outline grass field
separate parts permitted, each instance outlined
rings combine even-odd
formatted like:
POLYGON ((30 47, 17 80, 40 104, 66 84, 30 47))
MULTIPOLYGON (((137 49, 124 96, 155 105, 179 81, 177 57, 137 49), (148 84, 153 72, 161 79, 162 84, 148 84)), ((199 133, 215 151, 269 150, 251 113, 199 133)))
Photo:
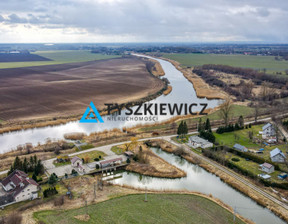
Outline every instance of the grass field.
POLYGON ((0 69, 7 68, 13 68, 24 67, 37 66, 48 65, 61 64, 79 62, 83 62, 97 60, 108 59, 112 58, 121 57, 120 55, 115 55, 93 54, 89 52, 91 51, 78 50, 68 50, 64 51, 41 51, 35 52, 33 53, 52 60, 53 61, 42 61, 20 62, 1 62, 0 65, 0 69))
POLYGON ((164 54, 163 57, 175 60, 179 62, 185 66, 197 66, 205 64, 220 64, 232 66, 237 67, 241 67, 257 69, 266 69, 266 72, 272 74, 276 72, 282 72, 283 75, 288 68, 288 61, 276 61, 273 56, 265 56, 243 55, 235 55, 201 54, 164 54))
MULTIPOLYGON (((36 219, 45 223, 63 224, 86 223, 157 223, 166 223, 185 223, 206 224, 211 223, 218 224, 233 223, 233 214, 224 209, 215 203, 203 197, 193 195, 165 194, 158 195, 156 194, 148 194, 148 202, 144 202, 144 194, 139 195, 133 195, 125 196, 88 206, 88 213, 90 216, 90 220, 86 222, 80 221, 73 217, 85 214, 85 208, 81 208, 72 210, 50 211, 45 211, 34 213, 36 219)), ((244 223, 236 217, 236 223, 244 223)))

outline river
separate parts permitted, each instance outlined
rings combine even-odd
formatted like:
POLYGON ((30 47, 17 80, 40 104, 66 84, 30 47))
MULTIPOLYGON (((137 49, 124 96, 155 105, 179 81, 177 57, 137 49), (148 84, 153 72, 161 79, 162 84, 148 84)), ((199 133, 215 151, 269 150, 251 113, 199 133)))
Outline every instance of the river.
POLYGON ((211 194, 215 197, 218 198, 235 209, 237 213, 259 224, 284 224, 285 222, 276 216, 269 210, 260 206, 253 200, 239 192, 220 180, 220 178, 208 172, 199 166, 192 164, 181 158, 172 154, 163 151, 157 148, 151 148, 152 151, 171 164, 183 170, 187 173, 187 177, 176 179, 158 178, 145 176, 134 173, 124 172, 122 174, 122 178, 117 178, 111 182, 122 185, 123 184, 137 188, 157 190, 184 190, 195 191, 207 194, 207 195, 211 194))
MULTIPOLYGON (((79 121, 71 122, 61 125, 30 129, 7 133, 0 135, 0 153, 6 152, 20 144, 23 144, 28 142, 35 145, 38 143, 44 143, 47 138, 54 140, 63 139, 64 133, 75 132, 83 132, 87 134, 100 131, 116 128, 131 127, 140 123, 144 123, 141 121, 125 121, 121 120, 117 121, 110 121, 108 115, 102 117, 105 123, 79 123, 79 121)), ((162 103, 166 103, 189 104, 194 103, 199 105, 201 103, 207 103, 209 108, 214 108, 219 104, 219 100, 210 100, 203 98, 198 98, 192 84, 184 77, 182 73, 178 70, 169 62, 164 60, 153 58, 153 59, 158 61, 161 65, 165 73, 165 77, 170 81, 170 84, 173 88, 171 93, 167 96, 163 95, 149 102, 154 105, 162 103)), ((160 116, 157 116, 158 122, 163 121, 172 117, 171 115, 160 116)), ((200 111, 202 107, 200 106, 195 107, 194 111, 200 111)), ((125 111, 122 111, 122 116, 117 116, 122 118, 125 111)), ((84 114, 86 107, 82 109, 84 114)), ((113 99, 111 99, 112 103, 113 99)))

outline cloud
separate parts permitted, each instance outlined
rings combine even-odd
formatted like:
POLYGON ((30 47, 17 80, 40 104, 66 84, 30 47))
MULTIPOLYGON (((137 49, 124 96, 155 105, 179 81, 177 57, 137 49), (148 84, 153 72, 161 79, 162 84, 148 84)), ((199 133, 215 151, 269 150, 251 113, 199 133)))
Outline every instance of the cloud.
MULTIPOLYGON (((12 0, 0 3, 1 13, 0 21, 3 26, 16 24, 18 28, 25 25, 30 25, 43 37, 43 32, 55 33, 55 38, 61 38, 54 41, 68 42, 75 37, 79 41, 86 41, 88 37, 92 39, 104 42, 108 40, 131 41, 163 41, 167 42, 182 41, 198 42, 203 41, 271 41, 287 42, 288 38, 287 30, 288 26, 288 5, 286 0, 271 1, 253 0, 241 0, 237 1, 225 0, 205 0, 201 1, 193 0, 144 0, 140 1, 130 0, 52 0, 43 2, 39 0, 12 0)), ((28 27, 22 29, 23 40, 30 38, 28 27)), ((0 36, 0 41, 5 41, 8 35, 0 36)), ((45 38, 39 42, 46 42, 45 38)))

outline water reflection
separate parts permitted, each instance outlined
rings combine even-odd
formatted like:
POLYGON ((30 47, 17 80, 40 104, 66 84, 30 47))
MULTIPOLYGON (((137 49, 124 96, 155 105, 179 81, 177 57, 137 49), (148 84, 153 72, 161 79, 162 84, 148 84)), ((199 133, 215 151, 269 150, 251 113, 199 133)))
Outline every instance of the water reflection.
POLYGON ((183 170, 187 173, 187 177, 180 178, 176 179, 158 178, 143 176, 140 179, 138 174, 124 172, 122 178, 111 181, 118 184, 123 184, 143 189, 148 188, 146 189, 168 190, 187 190, 201 192, 207 194, 211 194, 215 197, 220 199, 224 202, 232 207, 236 207, 237 212, 257 223, 266 224, 280 224, 286 223, 273 214, 271 211, 260 206, 255 201, 235 190, 220 180, 220 178, 208 172, 196 165, 190 163, 185 160, 156 148, 151 149, 162 158, 177 167, 183 170))

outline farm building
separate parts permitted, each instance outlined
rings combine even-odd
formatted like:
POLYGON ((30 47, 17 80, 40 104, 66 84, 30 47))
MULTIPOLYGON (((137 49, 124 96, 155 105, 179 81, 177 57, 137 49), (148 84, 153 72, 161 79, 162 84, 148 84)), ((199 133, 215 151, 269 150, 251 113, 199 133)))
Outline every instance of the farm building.
POLYGON ((71 163, 72 167, 78 167, 78 166, 83 164, 83 163, 82 159, 76 156, 71 159, 71 163))
POLYGON ((280 150, 280 149, 276 148, 270 152, 270 157, 272 162, 276 162, 281 163, 285 162, 286 158, 285 154, 280 150))
POLYGON ((248 149, 244 146, 241 145, 237 143, 232 147, 235 149, 242 152, 248 152, 248 149))
POLYGON ((188 141, 188 145, 194 148, 200 148, 204 149, 206 148, 213 147, 213 143, 210 142, 205 139, 201 138, 198 136, 190 136, 188 141))
POLYGON ((108 160, 100 161, 99 163, 101 168, 105 168, 106 167, 118 165, 122 163, 123 159, 121 157, 117 158, 108 160))
POLYGON ((274 166, 272 164, 266 163, 264 163, 260 165, 262 171, 267 172, 265 173, 270 173, 274 172, 274 166))
POLYGON ((276 134, 275 127, 270 123, 265 124, 262 128, 262 137, 264 138, 272 136, 275 136, 276 134))
POLYGON ((129 158, 134 156, 134 153, 130 151, 125 151, 124 153, 128 158, 129 156, 129 158))
POLYGON ((29 178, 27 174, 24 172, 19 170, 15 170, 3 180, 2 179, 1 185, 3 189, 6 194, 1 197, 3 199, 4 197, 7 201, 11 202, 11 195, 16 203, 17 202, 28 200, 32 200, 38 197, 38 194, 39 186, 33 179, 29 178))

